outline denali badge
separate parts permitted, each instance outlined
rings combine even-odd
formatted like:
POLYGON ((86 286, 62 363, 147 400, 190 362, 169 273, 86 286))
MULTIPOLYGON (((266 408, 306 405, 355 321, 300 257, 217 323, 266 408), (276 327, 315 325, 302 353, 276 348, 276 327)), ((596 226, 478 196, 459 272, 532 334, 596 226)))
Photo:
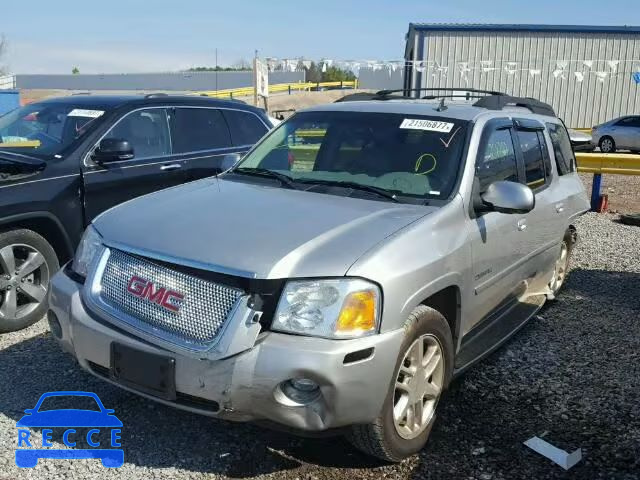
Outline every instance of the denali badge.
POLYGON ((184 299, 184 295, 174 291, 166 289, 165 287, 156 287, 153 282, 149 281, 137 276, 132 276, 127 285, 127 291, 137 297, 147 300, 173 312, 178 312, 184 299))

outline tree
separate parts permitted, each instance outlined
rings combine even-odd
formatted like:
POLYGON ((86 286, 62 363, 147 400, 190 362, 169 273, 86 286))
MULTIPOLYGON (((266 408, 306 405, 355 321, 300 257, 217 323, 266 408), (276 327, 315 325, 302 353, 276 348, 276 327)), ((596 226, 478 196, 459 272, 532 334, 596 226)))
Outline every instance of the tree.
POLYGON ((72 70, 72 74, 75 75, 79 74, 80 72, 79 68, 76 66, 74 66, 72 70))
POLYGON ((306 80, 313 83, 324 82, 347 81, 352 81, 356 79, 356 76, 351 71, 342 69, 334 66, 327 66, 324 72, 320 66, 312 61, 309 67, 305 68, 306 74, 306 80))
POLYGON ((309 67, 305 68, 306 72, 306 81, 316 83, 322 81, 322 72, 318 67, 315 62, 312 61, 309 67))

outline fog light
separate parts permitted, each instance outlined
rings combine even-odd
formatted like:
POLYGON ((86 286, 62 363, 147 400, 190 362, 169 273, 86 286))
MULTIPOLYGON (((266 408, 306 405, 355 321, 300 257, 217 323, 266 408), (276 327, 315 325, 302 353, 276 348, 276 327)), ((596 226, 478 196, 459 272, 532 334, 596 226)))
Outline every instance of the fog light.
POLYGON ((57 317, 53 311, 49 310, 47 313, 47 317, 50 330, 54 336, 58 339, 62 339, 62 329, 59 321, 57 317))
POLYGON ((310 379, 303 378, 299 379, 291 379, 281 384, 281 389, 285 396, 295 403, 303 405, 310 403, 318 398, 320 394, 319 385, 310 379))

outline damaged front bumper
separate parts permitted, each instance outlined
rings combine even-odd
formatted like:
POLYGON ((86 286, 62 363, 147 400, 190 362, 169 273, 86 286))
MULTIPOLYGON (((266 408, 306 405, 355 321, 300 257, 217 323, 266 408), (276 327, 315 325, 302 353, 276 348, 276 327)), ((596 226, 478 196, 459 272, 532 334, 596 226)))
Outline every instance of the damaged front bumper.
POLYGON ((230 320, 219 344, 228 346, 222 354, 212 355, 188 353, 122 329, 105 316, 88 309, 82 296, 82 286, 61 270, 51 281, 50 309, 59 326, 56 336, 63 349, 75 356, 82 368, 101 378, 156 401, 201 414, 237 421, 265 420, 298 430, 319 431, 372 421, 378 416, 388 393, 403 336, 403 329, 353 340, 333 340, 268 332, 255 333, 249 346, 245 337, 251 333, 240 327, 247 319, 247 312, 237 311, 230 320), (114 342, 138 350, 175 359, 175 400, 164 400, 113 380, 110 374, 111 346, 114 342), (317 394, 302 402, 287 395, 287 387, 292 379, 306 379, 318 385, 317 394), (242 346, 241 351, 233 352, 233 344, 242 346))

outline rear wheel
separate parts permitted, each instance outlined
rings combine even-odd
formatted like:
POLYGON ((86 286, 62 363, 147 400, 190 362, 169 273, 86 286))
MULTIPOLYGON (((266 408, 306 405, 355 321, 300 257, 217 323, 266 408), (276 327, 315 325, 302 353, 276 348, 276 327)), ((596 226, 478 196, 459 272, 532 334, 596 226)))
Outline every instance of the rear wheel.
POLYGON ((612 137, 606 136, 600 140, 599 145, 600 149, 602 153, 614 153, 616 150, 615 142, 612 137))
POLYGON ((392 382, 380 416, 372 424, 352 426, 347 438, 359 449, 368 454, 389 462, 398 462, 422 449, 426 443, 435 419, 435 412, 442 392, 451 379, 453 364, 453 346, 450 329, 444 317, 438 312, 426 306, 419 306, 411 314, 405 325, 405 336, 396 365, 392 382))
POLYGON ((31 230, 21 229, 0 233, 0 333, 4 333, 19 330, 27 327, 40 320, 47 311, 47 297, 50 278, 59 268, 58 259, 51 245, 41 236, 31 230))

